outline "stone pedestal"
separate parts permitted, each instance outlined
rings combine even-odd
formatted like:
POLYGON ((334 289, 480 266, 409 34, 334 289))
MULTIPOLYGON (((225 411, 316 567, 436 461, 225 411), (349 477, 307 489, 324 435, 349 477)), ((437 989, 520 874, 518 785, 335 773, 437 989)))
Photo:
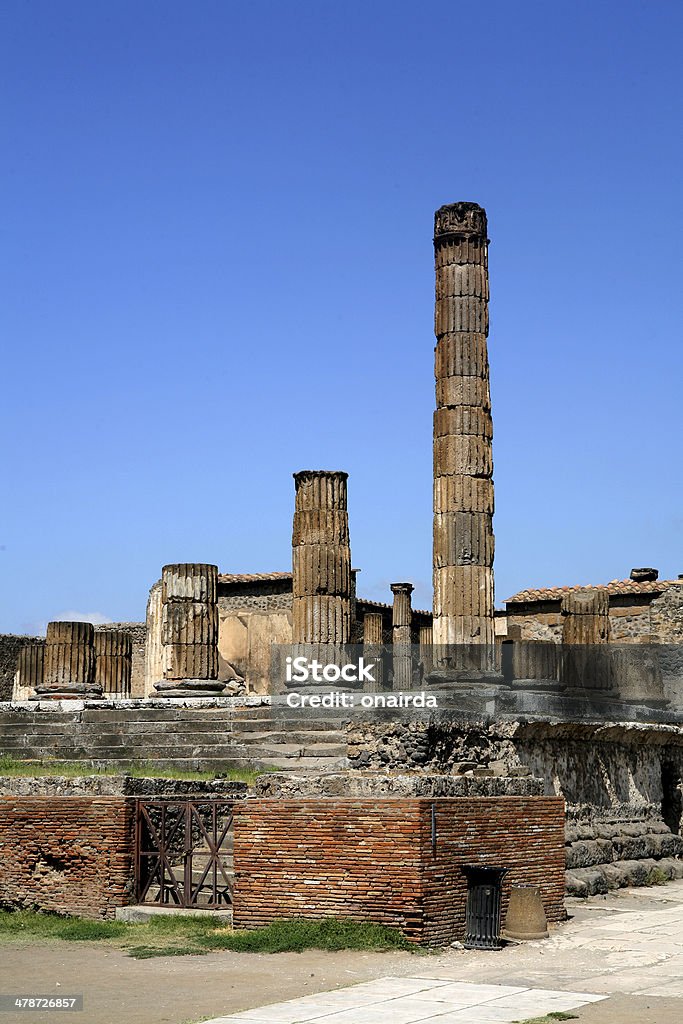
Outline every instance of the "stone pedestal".
POLYGON ((49 622, 48 627, 44 655, 43 681, 36 689, 36 699, 97 699, 103 696, 101 687, 95 680, 94 628, 92 624, 83 622, 49 622))
POLYGON ((132 642, 130 635, 121 631, 109 630, 95 631, 94 638, 95 662, 95 681, 107 697, 114 699, 129 699, 131 694, 132 642))
POLYGON ((226 684, 218 679, 218 649, 217 566, 204 563, 167 564, 162 570, 161 609, 162 616, 161 625, 163 680, 154 685, 158 695, 168 697, 207 696, 223 694, 226 684))
POLYGON ((393 690, 410 690, 412 686, 411 629, 412 618, 411 595, 414 588, 412 584, 404 582, 391 584, 391 589, 393 596, 392 620, 393 690))
POLYGON ((436 411, 434 417, 434 504, 433 559, 434 588, 433 649, 434 670, 430 682, 501 682, 501 677, 495 643, 493 569, 494 558, 492 428, 487 347, 489 298, 486 212, 475 203, 458 203, 442 207, 436 212, 434 241, 436 280, 435 328, 436 411))
POLYGON ((518 689, 539 690, 558 692, 560 688, 559 672, 561 657, 561 646, 553 642, 517 640, 512 645, 512 665, 513 687, 518 689))

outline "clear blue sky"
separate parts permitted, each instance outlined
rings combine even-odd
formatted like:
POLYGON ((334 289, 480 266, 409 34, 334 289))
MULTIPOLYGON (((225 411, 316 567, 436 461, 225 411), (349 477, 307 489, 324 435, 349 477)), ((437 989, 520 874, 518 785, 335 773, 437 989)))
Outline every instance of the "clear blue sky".
POLYGON ((0 13, 2 429, 0 524, 0 631, 21 631, 67 611, 119 620, 143 618, 148 589, 166 561, 210 560, 226 572, 289 569, 294 471, 305 467, 348 470, 352 549, 362 595, 386 599, 391 580, 414 580, 418 607, 431 603, 431 428, 433 404, 433 210, 446 201, 476 200, 489 211, 498 603, 523 586, 606 581, 651 564, 668 578, 683 572, 681 454, 681 49, 683 6, 668 1, 480 2, 381 0, 230 2, 6 0, 0 13))

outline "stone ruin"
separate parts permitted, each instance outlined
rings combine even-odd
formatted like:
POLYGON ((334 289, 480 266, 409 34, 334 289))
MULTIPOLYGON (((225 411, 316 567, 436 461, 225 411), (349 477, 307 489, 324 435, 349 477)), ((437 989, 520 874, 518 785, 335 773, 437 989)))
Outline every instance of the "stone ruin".
MULTIPOLYGON (((357 594, 357 570, 352 569, 346 472, 305 469, 295 474, 291 573, 221 574, 215 564, 167 564, 150 592, 143 642, 127 627, 94 628, 86 623, 49 623, 47 638, 6 638, 3 678, 14 682, 13 724, 24 724, 24 749, 35 753, 42 748, 31 733, 30 714, 58 712, 65 700, 80 700, 74 750, 96 751, 97 707, 119 716, 122 751, 138 751, 133 739, 148 710, 154 723, 171 723, 180 761, 215 767, 244 758, 272 764, 278 753, 248 746, 244 724, 269 733, 268 704, 279 697, 271 682, 271 643, 341 652, 351 644, 373 659, 386 648, 370 692, 402 692, 420 687, 447 695, 438 721, 328 722, 321 742, 307 763, 315 775, 332 768, 439 774, 460 778, 540 779, 546 793, 566 796, 571 823, 570 866, 595 874, 607 846, 584 846, 612 836, 612 859, 638 846, 621 841, 625 822, 646 853, 677 857, 681 850, 670 837, 679 830, 683 758, 683 580, 659 581, 656 569, 634 569, 630 580, 594 587, 524 591, 508 601, 505 613, 494 610, 494 495, 488 349, 488 228, 485 210, 473 202, 442 206, 435 214, 435 384, 433 506, 433 610, 413 609, 411 582, 392 583, 390 604, 365 600, 357 594), (227 746, 220 751, 192 731, 193 708, 215 736, 225 733, 227 746), (193 737, 184 749, 183 732, 193 737)), ((8 735, 0 721, 0 750, 8 735)), ((576 888, 590 883, 578 874, 576 888)))

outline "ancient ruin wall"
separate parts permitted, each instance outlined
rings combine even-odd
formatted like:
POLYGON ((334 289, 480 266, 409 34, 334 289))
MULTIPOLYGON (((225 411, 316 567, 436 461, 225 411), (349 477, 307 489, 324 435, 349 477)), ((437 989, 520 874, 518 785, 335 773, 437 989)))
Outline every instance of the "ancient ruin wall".
POLYGON ((133 884, 132 866, 133 852, 133 801, 117 797, 1 796, 0 801, 0 904, 18 909, 38 907, 59 914, 72 914, 88 918, 113 918, 117 907, 130 903, 133 884))
POLYGON ((434 605, 433 644, 494 644, 493 574, 494 540, 492 520, 494 510, 491 412, 487 346, 488 324, 488 299, 487 222, 485 210, 473 203, 458 203, 440 208, 436 213, 434 237, 436 280, 435 329, 436 411, 434 417, 434 516, 433 543, 434 605))

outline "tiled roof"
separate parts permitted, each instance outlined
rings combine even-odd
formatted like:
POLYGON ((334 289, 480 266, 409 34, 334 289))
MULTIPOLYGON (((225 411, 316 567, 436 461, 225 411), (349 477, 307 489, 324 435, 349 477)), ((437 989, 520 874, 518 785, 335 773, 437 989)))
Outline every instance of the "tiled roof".
POLYGON ((661 594, 668 586, 675 585, 680 581, 661 580, 640 582, 629 579, 624 580, 615 580, 603 585, 583 585, 529 589, 522 590, 506 600, 506 604, 515 603, 525 603, 539 601, 559 600, 568 593, 580 590, 606 590, 611 596, 652 594, 656 595, 661 594))
POLYGON ((267 572, 265 573, 220 574, 219 573, 218 578, 219 583, 246 583, 266 581, 284 581, 292 579, 292 572, 267 572))

